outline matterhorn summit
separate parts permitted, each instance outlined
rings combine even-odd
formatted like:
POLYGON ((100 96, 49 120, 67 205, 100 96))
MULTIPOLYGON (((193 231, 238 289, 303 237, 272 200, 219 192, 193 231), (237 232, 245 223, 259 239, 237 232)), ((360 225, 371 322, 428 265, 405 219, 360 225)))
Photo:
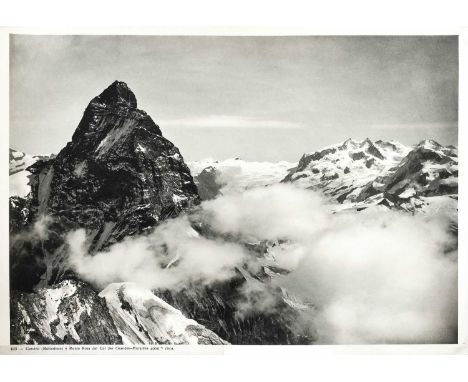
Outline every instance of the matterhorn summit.
POLYGON ((12 276, 12 283, 20 289, 30 290, 41 278, 51 282, 60 281, 68 272, 64 260, 64 238, 67 232, 80 228, 85 229, 90 242, 90 251, 94 252, 103 249, 129 235, 137 234, 158 224, 167 217, 174 217, 199 202, 198 193, 189 169, 177 147, 163 136, 160 129, 145 111, 138 109, 135 95, 124 82, 115 81, 98 96, 94 97, 86 108, 71 141, 54 157, 39 159, 27 168, 30 190, 25 202, 17 200, 16 205, 21 209, 21 213, 12 208, 12 213, 20 217, 14 229, 19 232, 46 216, 49 229, 54 234, 45 238, 28 240, 27 246, 22 240, 14 243, 12 251, 24 255, 14 257, 16 263, 12 276), (35 266, 31 267, 31 255, 35 266), (30 276, 25 279, 24 271, 30 276))

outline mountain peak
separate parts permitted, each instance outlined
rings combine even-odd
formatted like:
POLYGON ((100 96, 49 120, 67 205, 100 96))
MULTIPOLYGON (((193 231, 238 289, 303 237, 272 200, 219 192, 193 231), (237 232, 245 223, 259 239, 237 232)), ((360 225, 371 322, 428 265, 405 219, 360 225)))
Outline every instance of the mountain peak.
MULTIPOLYGON (((58 248, 65 243, 67 230, 82 228, 93 238, 88 249, 92 253, 98 251, 128 235, 140 233, 158 224, 167 217, 175 217, 199 202, 197 187, 177 147, 163 136, 159 128, 147 113, 136 108, 136 97, 124 82, 115 81, 88 104, 72 138, 54 159, 38 161, 33 165, 27 167, 29 187, 28 216, 32 221, 43 215, 50 217, 54 225, 54 239, 48 241, 48 246, 31 251, 31 255, 37 256, 38 270, 42 275, 46 253, 55 253, 58 248)), ((11 276, 18 289, 29 290, 39 281, 35 274, 23 278, 24 268, 18 264, 18 272, 11 276)), ((54 271, 47 274, 49 282, 55 282, 57 277, 62 277, 62 270, 69 269, 70 264, 60 263, 54 261, 54 271)), ((31 260, 25 257, 18 262, 27 266, 31 260)))
POLYGON ((439 143, 432 139, 425 139, 418 143, 416 147, 421 148, 437 149, 441 147, 442 147, 439 143))
POLYGON ((363 148, 366 144, 370 147, 374 146, 374 143, 368 138, 367 138, 363 140, 358 140, 350 138, 347 139, 347 140, 342 143, 342 144, 338 146, 342 149, 359 149, 363 148))
POLYGON ((360 142, 354 139, 350 138, 349 138, 343 142, 340 146, 343 148, 349 148, 351 146, 358 146, 360 142))
POLYGON ((98 96, 92 102, 97 102, 109 105, 115 106, 119 105, 131 108, 137 108, 137 102, 136 98, 134 94, 125 82, 116 80, 109 86, 98 96))

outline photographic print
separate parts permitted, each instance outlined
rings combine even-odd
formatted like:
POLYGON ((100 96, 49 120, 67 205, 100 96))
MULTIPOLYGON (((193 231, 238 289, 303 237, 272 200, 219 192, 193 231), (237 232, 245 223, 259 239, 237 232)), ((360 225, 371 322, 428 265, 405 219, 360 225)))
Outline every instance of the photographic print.
POLYGON ((10 338, 11 345, 329 345, 458 344, 458 36, 167 36, 145 35, 46 35, 10 34, 9 268, 10 338))

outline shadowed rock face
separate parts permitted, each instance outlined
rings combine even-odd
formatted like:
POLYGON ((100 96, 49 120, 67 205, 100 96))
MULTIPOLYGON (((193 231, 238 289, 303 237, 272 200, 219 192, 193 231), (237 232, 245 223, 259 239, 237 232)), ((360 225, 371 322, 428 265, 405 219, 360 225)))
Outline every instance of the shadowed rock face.
POLYGON ((268 289, 268 296, 274 296, 275 300, 274 307, 270 312, 257 312, 246 315, 239 315, 237 305, 244 298, 239 290, 249 282, 240 273, 237 276, 228 281, 207 286, 199 285, 194 285, 189 288, 173 291, 168 290, 162 291, 156 291, 156 294, 189 317, 195 318, 199 324, 214 332, 222 338, 233 344, 245 345, 310 344, 317 340, 317 334, 305 328, 299 328, 300 312, 287 304, 284 300, 280 290, 275 291, 267 279, 258 284, 263 288, 268 289))
POLYGON ((35 173, 37 177, 32 190, 38 214, 67 216, 70 223, 96 231, 96 240, 103 239, 101 235, 104 225, 108 223, 115 225, 109 236, 100 242, 95 249, 99 249, 127 235, 137 233, 169 216, 175 216, 185 208, 198 201, 197 189, 178 149, 169 141, 163 137, 159 128, 145 112, 137 109, 135 96, 123 82, 115 82, 89 104, 71 142, 61 151, 50 165, 37 164, 35 173))
POLYGON ((197 184, 199 195, 202 200, 208 200, 213 199, 218 196, 223 185, 218 182, 217 178, 218 176, 216 168, 211 166, 202 170, 202 172, 195 177, 195 181, 197 184))
POLYGON ((20 232, 26 224, 28 219, 29 208, 28 203, 28 199, 16 196, 14 196, 9 198, 10 222, 10 234, 20 232))
POLYGON ((45 277, 48 283, 59 282, 67 271, 63 269, 64 247, 64 234, 73 229, 84 228, 91 239, 91 252, 102 249, 126 236, 136 234, 156 225, 165 218, 175 216, 199 202, 196 185, 179 151, 170 141, 163 137, 159 128, 144 111, 137 109, 136 97, 125 83, 116 81, 90 102, 70 142, 52 159, 38 161, 27 169, 32 173, 30 178, 31 190, 29 203, 28 222, 30 226, 42 216, 49 216, 49 236, 31 245, 40 247, 19 256, 14 255, 22 252, 22 248, 31 244, 23 241, 13 243, 11 253, 13 262, 12 273, 12 286, 17 289, 29 290, 38 282, 37 278, 25 278, 21 276, 22 261, 31 261, 29 253, 34 252, 36 257, 39 253, 47 264, 62 262, 61 267, 53 267, 45 277))

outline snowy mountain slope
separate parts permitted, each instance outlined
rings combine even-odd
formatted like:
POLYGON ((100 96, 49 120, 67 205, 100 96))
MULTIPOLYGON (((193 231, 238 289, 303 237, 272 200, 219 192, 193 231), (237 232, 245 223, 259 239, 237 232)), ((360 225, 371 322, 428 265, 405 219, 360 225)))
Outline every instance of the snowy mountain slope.
POLYGON ((208 159, 187 163, 190 169, 199 190, 201 199, 211 199, 220 194, 225 194, 233 192, 241 192, 250 188, 267 186, 281 181, 287 174, 290 169, 295 167, 295 164, 287 161, 273 162, 264 162, 246 161, 237 158, 220 161, 208 159))
POLYGON ((32 174, 26 169, 40 159, 46 159, 52 156, 43 155, 33 156, 28 154, 9 148, 9 196, 25 197, 30 193, 29 176, 32 174))
POLYGON ((9 175, 12 175, 23 170, 30 165, 36 161, 33 156, 24 153, 10 148, 9 151, 9 175))
POLYGON ((23 293, 13 291, 10 301, 11 313, 11 343, 16 344, 118 344, 122 342, 104 301, 85 283, 73 280, 66 280, 58 284, 39 289, 36 293, 23 293))
POLYGON ((150 290, 140 287, 133 283, 114 283, 107 286, 99 295, 105 299, 112 317, 125 344, 161 344, 218 345, 229 344, 214 333, 191 319, 186 318, 181 312, 154 295, 150 290))
POLYGON ((391 208, 395 208, 413 213, 432 213, 443 210, 447 214, 456 225, 457 217, 458 185, 458 149, 452 146, 445 147, 432 140, 423 140, 412 149, 402 160, 398 165, 388 170, 367 184, 360 192, 353 207, 361 208, 380 204, 391 208))
POLYGON ((320 190, 326 195, 342 203, 355 201, 361 189, 378 176, 398 164, 411 149, 395 141, 388 142, 378 141, 374 143, 369 138, 361 141, 349 139, 343 143, 331 146, 320 151, 303 155, 298 164, 297 168, 293 169, 284 179, 283 182, 291 182, 299 187, 320 190))
POLYGON ((443 199, 449 210, 457 198, 458 188, 458 153, 456 148, 452 146, 445 147, 432 140, 425 140, 411 148, 394 141, 388 142, 379 141, 373 142, 368 139, 362 141, 347 140, 343 144, 331 146, 321 151, 303 155, 296 169, 292 170, 283 181, 292 183, 300 187, 320 190, 333 201, 341 203, 333 208, 337 211, 352 210, 360 210, 377 204, 409 211, 431 211, 430 204, 433 196, 444 196, 437 201, 439 208, 443 199))
POLYGON ((9 148, 9 201, 10 223, 10 233, 16 233, 22 230, 27 223, 29 217, 30 207, 30 200, 29 196, 31 191, 30 178, 32 174, 27 168, 40 160, 45 161, 54 158, 54 155, 38 155, 34 156, 9 148))
POLYGON ((399 163, 397 167, 377 178, 364 189, 361 192, 357 199, 358 201, 362 201, 375 194, 382 193, 402 199, 408 199, 418 196, 429 196, 449 194, 457 194, 458 190, 458 150, 454 147, 444 147, 432 140, 424 140, 414 147, 414 149, 399 163))

